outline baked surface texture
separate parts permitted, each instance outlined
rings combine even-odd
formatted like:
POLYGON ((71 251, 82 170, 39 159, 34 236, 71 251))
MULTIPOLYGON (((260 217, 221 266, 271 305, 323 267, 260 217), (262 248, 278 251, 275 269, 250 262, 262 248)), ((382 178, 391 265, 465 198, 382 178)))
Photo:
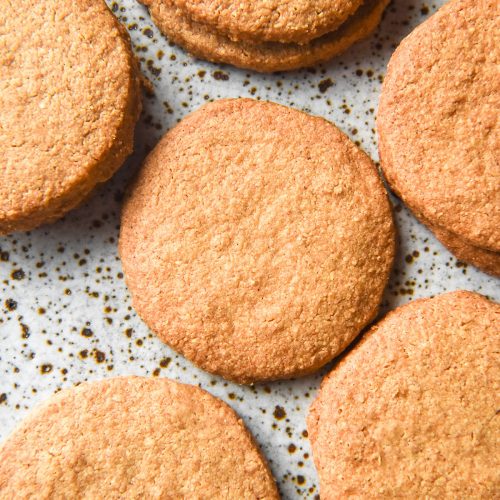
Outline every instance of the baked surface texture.
POLYGON ((261 72, 286 71, 314 65, 326 61, 348 49, 353 44, 371 34, 379 23, 383 12, 390 0, 368 0, 337 29, 311 41, 302 44, 292 43, 264 42, 260 43, 240 41, 236 42, 205 25, 192 20, 171 0, 141 0, 149 9, 152 19, 162 32, 173 42, 183 47, 194 56, 214 62, 227 63, 242 68, 250 69, 261 72))
POLYGON ((63 1, 49 0, 40 1, 26 0, 16 1, 0 0, 0 104, 0 154, 2 165, 0 172, 0 234, 29 229, 58 218, 84 200, 96 184, 107 180, 121 165, 132 150, 134 127, 140 112, 140 83, 135 59, 131 51, 129 37, 102 0, 63 1))
POLYGON ((324 378, 317 398, 309 411, 308 426, 315 463, 319 473, 321 499, 350 497, 363 498, 495 498, 500 488, 500 462, 497 451, 500 438, 499 393, 499 356, 500 306, 473 292, 458 291, 412 302, 391 312, 367 332, 356 347, 324 378))
POLYGON ((243 423, 229 406, 199 388, 160 378, 123 377, 107 379, 61 391, 36 409, 0 447, 0 499, 23 498, 135 498, 210 498, 275 499, 279 498, 271 473, 243 423))
POLYGON ((316 370, 342 351, 377 313, 394 257, 394 229, 388 198, 372 161, 330 122, 277 104, 246 99, 220 100, 199 109, 166 134, 146 160, 123 206, 119 249, 134 308, 155 333, 176 350, 205 370, 244 383, 303 375, 316 370))
POLYGON ((175 5, 183 11, 188 18, 208 26, 214 30, 227 36, 234 41, 247 40, 260 42, 267 41, 304 43, 336 29, 362 4, 362 0, 266 0, 256 2, 251 0, 244 0, 236 2, 229 0, 174 0, 175 5))
POLYGON ((468 245, 492 252, 500 252, 500 128, 498 114, 500 107, 500 3, 494 0, 452 0, 412 32, 401 44, 391 58, 381 94, 378 117, 381 166, 392 188, 424 222, 451 233, 468 245))

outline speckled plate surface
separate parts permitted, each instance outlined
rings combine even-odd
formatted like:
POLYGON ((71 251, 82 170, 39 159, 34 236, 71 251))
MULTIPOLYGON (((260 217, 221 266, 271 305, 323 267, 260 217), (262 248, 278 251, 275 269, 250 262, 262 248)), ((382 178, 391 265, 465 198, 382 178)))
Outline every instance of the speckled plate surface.
MULTIPOLYGON (((309 378, 248 387, 241 387, 200 371, 159 341, 132 311, 117 252, 120 201, 127 183, 145 155, 167 129, 204 102, 224 97, 249 97, 272 100, 322 116, 334 122, 374 158, 378 159, 374 126, 378 96, 387 60, 400 40, 444 2, 426 3, 419 0, 394 0, 387 10, 383 22, 375 34, 330 63, 313 69, 265 76, 195 60, 161 36, 152 23, 146 9, 133 0, 107 2, 129 31, 144 72, 154 85, 154 94, 144 98, 145 109, 137 133, 136 153, 110 182, 100 188, 86 204, 57 223, 26 234, 17 234, 0 239, 0 437, 4 438, 33 405, 60 388, 77 382, 127 374, 168 377, 201 386, 227 402, 244 418, 268 458, 284 498, 314 498, 319 491, 307 436, 305 418, 323 372, 309 378)), ((459 262, 393 197, 400 242, 400 248, 390 285, 385 294, 384 311, 416 298, 461 288, 474 290, 500 301, 499 281, 459 262)))

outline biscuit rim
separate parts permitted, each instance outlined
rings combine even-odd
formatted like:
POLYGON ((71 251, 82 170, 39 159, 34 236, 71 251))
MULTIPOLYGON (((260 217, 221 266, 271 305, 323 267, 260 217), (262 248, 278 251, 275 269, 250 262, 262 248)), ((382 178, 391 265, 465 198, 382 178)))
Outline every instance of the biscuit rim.
POLYGON ((444 229, 428 224, 429 228, 440 242, 459 260, 472 265, 482 271, 495 277, 500 277, 500 252, 496 252, 471 245, 459 236, 444 229))

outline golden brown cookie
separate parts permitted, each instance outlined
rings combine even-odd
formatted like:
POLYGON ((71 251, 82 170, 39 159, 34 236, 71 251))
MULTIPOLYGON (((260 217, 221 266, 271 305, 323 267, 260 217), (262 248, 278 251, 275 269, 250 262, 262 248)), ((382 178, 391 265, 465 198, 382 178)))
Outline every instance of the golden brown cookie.
POLYGON ((174 0, 174 4, 182 10, 188 18, 203 24, 235 41, 246 40, 259 42, 270 41, 287 43, 289 42, 304 43, 336 29, 362 4, 362 0, 270 0, 260 1, 244 0, 237 2, 230 0, 174 0))
POLYGON ((169 380, 129 377, 108 379, 98 382, 88 383, 60 392, 33 411, 0 447, 0 498, 82 498, 131 499, 154 498, 275 499, 279 497, 271 472, 241 420, 229 406, 201 389, 169 380))
POLYGON ((461 239, 465 244, 492 252, 500 252, 500 127, 498 117, 500 106, 500 65, 500 2, 493 0, 451 0, 434 15, 412 32, 401 44, 391 58, 382 90, 378 115, 381 165, 390 185, 415 213, 419 214, 432 226, 439 227, 461 239))
POLYGON ((379 23, 383 12, 390 0, 368 0, 344 23, 336 30, 302 45, 291 43, 265 42, 261 43, 235 42, 202 24, 190 20, 181 9, 174 5, 174 0, 141 0, 149 9, 154 22, 159 28, 172 41, 183 47, 195 56, 214 62, 227 63, 240 67, 262 72, 285 71, 309 66, 326 61, 346 50, 353 44, 371 34, 379 23))
POLYGON ((330 122, 283 106, 249 99, 220 100, 199 109, 166 134, 146 160, 124 204, 119 249, 133 304, 140 316, 160 338, 203 369, 242 383, 293 377, 313 372, 339 354, 376 315, 394 257, 394 230, 388 198, 371 160, 330 122))
POLYGON ((500 366, 499 352, 500 306, 475 293, 460 291, 412 302, 391 312, 365 335, 360 342, 332 371, 323 381, 318 397, 312 406, 308 420, 308 430, 320 479, 321 499, 346 498, 495 498, 500 490, 498 443, 500 438, 499 392, 500 366))
POLYGON ((134 126, 140 111, 140 88, 137 68, 128 36, 102 0, 84 0, 76 2, 68 0, 26 0, 16 1, 0 0, 0 154, 2 165, 0 172, 0 234, 29 229, 58 218, 81 202, 97 184, 108 179, 132 151, 134 126))

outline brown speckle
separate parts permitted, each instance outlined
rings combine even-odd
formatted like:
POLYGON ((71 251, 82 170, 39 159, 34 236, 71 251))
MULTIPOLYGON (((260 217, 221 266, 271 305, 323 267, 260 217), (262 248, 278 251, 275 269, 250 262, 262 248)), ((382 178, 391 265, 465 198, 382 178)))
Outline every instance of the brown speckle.
POLYGON ((17 307, 17 303, 15 300, 11 299, 6 299, 5 302, 5 307, 10 311, 14 311, 17 307))
POLYGON ((318 87, 321 93, 325 93, 328 89, 328 88, 332 87, 334 83, 331 78, 328 78, 323 80, 319 83, 318 87))
POLYGON ((169 365, 171 361, 171 358, 167 357, 168 358, 163 358, 160 362, 160 367, 163 368, 167 368, 169 365))
POLYGON ((25 272, 21 269, 16 269, 18 270, 14 270, 11 274, 11 278, 15 280, 21 280, 25 278, 25 272))
POLYGON ((214 79, 218 80, 225 81, 229 80, 229 75, 226 73, 220 70, 217 70, 213 72, 213 75, 214 79))
POLYGON ((98 363, 102 363, 106 360, 106 356, 104 352, 101 351, 96 349, 94 352, 94 357, 96 362, 98 363))
POLYGON ((81 335, 85 337, 92 337, 93 335, 93 331, 89 328, 86 327, 81 330, 81 335))
POLYGON ((40 370, 41 374, 47 374, 53 371, 53 365, 51 364, 43 364, 42 366, 41 364, 40 370))
POLYGON ((278 420, 281 420, 285 418, 286 416, 286 412, 284 408, 280 406, 276 406, 273 412, 274 417, 278 420))

